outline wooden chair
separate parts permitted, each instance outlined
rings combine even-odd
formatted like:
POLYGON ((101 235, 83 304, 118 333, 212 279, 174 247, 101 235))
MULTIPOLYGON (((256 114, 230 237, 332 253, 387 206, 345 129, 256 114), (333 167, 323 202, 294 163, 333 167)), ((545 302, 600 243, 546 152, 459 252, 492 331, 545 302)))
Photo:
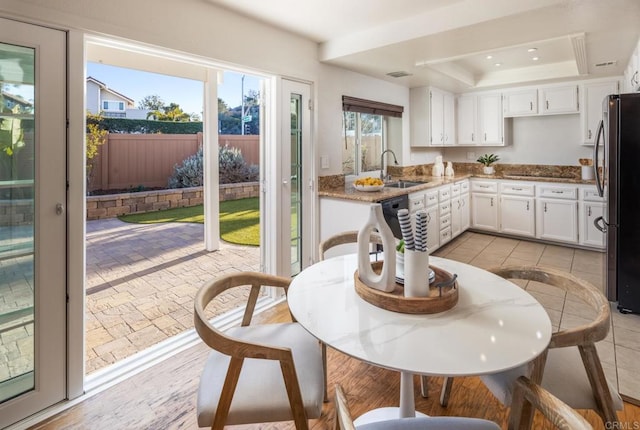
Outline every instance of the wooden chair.
MULTIPOLYGON (((325 253, 330 249, 342 245, 354 243, 353 244, 357 243, 358 231, 347 231, 345 232, 339 233, 332 236, 323 241, 319 245, 319 260, 321 261, 325 259, 325 253)), ((327 357, 326 344, 321 342, 322 356, 324 371, 324 384, 325 396, 324 401, 328 403, 327 382, 328 375, 327 370, 327 357)), ((376 234, 372 234, 369 241, 373 244, 377 244, 382 245, 382 238, 376 234)))
MULTIPOLYGON (((347 231, 340 233, 336 234, 326 239, 319 244, 319 260, 321 261, 325 259, 325 253, 330 249, 341 245, 358 243, 357 242, 358 231, 347 231)), ((382 245, 382 240, 380 236, 376 234, 371 234, 371 244, 377 244, 382 245)))
POLYGON ((287 291, 290 279, 260 273, 244 272, 225 276, 204 285, 196 294, 194 320, 196 330, 205 343, 212 348, 201 376, 197 404, 198 425, 221 430, 225 425, 294 420, 297 429, 308 429, 308 419, 321 416, 324 393, 323 384, 322 354, 317 340, 295 321, 290 323, 249 325, 262 285, 282 288, 287 291), (212 325, 205 316, 205 310, 208 304, 223 292, 241 286, 250 286, 247 304, 241 325, 222 332, 212 325))
MULTIPOLYGON (((548 349, 532 362, 518 368, 496 374, 484 375, 480 378, 490 390, 505 405, 511 404, 514 397, 513 393, 518 377, 523 375, 528 376, 562 401, 575 409, 594 409, 601 417, 607 428, 615 428, 618 418, 615 410, 622 410, 623 402, 615 387, 607 382, 596 348, 595 343, 604 339, 609 332, 611 323, 610 305, 605 296, 591 284, 572 275, 552 268, 511 266, 495 268, 490 271, 506 279, 519 279, 539 282, 559 288, 578 297, 596 311, 596 316, 592 321, 581 326, 564 329, 552 334, 548 349)), ((531 409, 527 405, 521 414, 530 421, 531 417, 531 409)), ((517 429, 525 428, 514 422, 510 422, 510 428, 517 429)))
MULTIPOLYGON (((452 429, 473 430, 494 430, 502 428, 494 422, 482 419, 461 417, 435 417, 401 418, 355 426, 350 414, 346 397, 340 385, 336 385, 335 392, 335 430, 448 430, 452 429)), ((522 417, 520 413, 525 405, 530 405, 539 410, 553 425, 562 430, 592 430, 591 426, 582 416, 545 390, 525 377, 520 377, 516 382, 514 398, 514 405, 511 411, 514 420, 519 423, 522 417)))

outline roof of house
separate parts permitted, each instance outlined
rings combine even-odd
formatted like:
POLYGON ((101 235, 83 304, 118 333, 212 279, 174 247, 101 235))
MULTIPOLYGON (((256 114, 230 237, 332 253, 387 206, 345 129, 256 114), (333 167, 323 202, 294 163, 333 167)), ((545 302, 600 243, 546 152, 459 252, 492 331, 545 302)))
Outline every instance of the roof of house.
POLYGON ((116 91, 111 89, 104 83, 90 76, 87 77, 87 82, 92 82, 99 86, 101 90, 103 90, 113 94, 124 99, 125 99, 132 104, 136 103, 135 102, 134 100, 116 91))
POLYGON ((4 98, 6 98, 11 99, 20 104, 26 106, 33 106, 32 102, 28 101, 21 97, 7 92, 3 90, 1 93, 4 98))

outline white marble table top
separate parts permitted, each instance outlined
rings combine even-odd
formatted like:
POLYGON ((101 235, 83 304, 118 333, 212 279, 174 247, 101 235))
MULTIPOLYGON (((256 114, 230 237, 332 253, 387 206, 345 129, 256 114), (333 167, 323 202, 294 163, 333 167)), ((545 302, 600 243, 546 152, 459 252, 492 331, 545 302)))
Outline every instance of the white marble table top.
POLYGON ((311 334, 337 350, 366 362, 394 370, 434 376, 459 376, 489 374, 513 368, 533 359, 547 347, 552 331, 550 320, 544 308, 530 295, 515 284, 479 268, 455 261, 431 256, 430 264, 458 275, 459 289, 459 300, 456 306, 448 311, 429 315, 411 315, 384 310, 365 301, 355 293, 353 276, 357 266, 356 254, 321 261, 304 270, 293 279, 288 295, 288 301, 292 314, 311 334))

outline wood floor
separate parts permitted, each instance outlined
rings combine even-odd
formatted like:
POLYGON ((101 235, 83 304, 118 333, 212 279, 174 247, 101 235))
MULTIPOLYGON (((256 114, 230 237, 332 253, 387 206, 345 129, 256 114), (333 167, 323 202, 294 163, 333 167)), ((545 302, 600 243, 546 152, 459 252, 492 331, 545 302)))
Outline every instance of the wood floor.
MULTIPOLYGON (((173 357, 160 364, 133 377, 32 428, 37 429, 89 429, 93 430, 182 429, 197 429, 195 409, 195 400, 200 372, 208 350, 206 346, 199 345, 173 357)), ((325 404, 322 418, 309 421, 312 429, 333 429, 333 400, 335 383, 340 383, 346 391, 352 414, 355 418, 368 410, 378 407, 399 405, 399 373, 366 364, 329 349, 329 386, 330 402, 325 404)), ((444 408, 439 405, 438 400, 441 383, 441 378, 430 378, 428 400, 419 396, 419 382, 416 376, 415 383, 416 409, 429 415, 472 416, 493 420, 505 428, 508 410, 499 403, 477 378, 456 378, 448 407, 444 408)), ((640 428, 640 407, 625 403, 625 408, 619 415, 625 429, 640 428)), ((287 320, 288 314, 285 303, 262 314, 259 319, 273 322, 287 320)), ((237 430, 260 429, 293 429, 291 422, 230 427, 237 430)), ((591 410, 582 413, 597 430, 604 427, 598 416, 591 410)), ((537 415, 533 428, 545 430, 553 428, 537 415)))

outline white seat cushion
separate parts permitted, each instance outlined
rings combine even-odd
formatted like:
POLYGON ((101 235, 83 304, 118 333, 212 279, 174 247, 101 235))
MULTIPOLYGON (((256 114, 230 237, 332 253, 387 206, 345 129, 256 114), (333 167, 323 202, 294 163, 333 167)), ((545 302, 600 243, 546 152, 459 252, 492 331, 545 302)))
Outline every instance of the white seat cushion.
POLYGON ((418 418, 406 418, 365 424, 357 427, 357 430, 459 430, 499 430, 501 427, 495 423, 487 420, 482 419, 455 417, 422 417, 418 418))
MULTIPOLYGON (((577 347, 550 348, 541 386, 573 408, 578 409, 597 409, 594 396, 579 351, 577 347)), ((512 400, 512 394, 516 379, 521 375, 529 376, 529 364, 511 370, 495 374, 481 376, 482 380, 492 393, 505 405, 510 405, 512 400)), ((623 402, 615 386, 608 382, 613 399, 613 403, 616 410, 623 410, 623 402)))
MULTIPOLYGON (((319 342, 297 323, 283 323, 231 328, 226 332, 229 336, 267 345, 291 348, 307 418, 317 418, 321 415, 324 393, 323 368, 319 342)), ((245 359, 226 422, 228 424, 240 424, 292 420, 292 414, 279 361, 262 359, 245 359)), ((197 408, 198 426, 208 427, 212 425, 229 364, 230 357, 213 350, 208 357, 201 377, 198 394, 197 408)))

